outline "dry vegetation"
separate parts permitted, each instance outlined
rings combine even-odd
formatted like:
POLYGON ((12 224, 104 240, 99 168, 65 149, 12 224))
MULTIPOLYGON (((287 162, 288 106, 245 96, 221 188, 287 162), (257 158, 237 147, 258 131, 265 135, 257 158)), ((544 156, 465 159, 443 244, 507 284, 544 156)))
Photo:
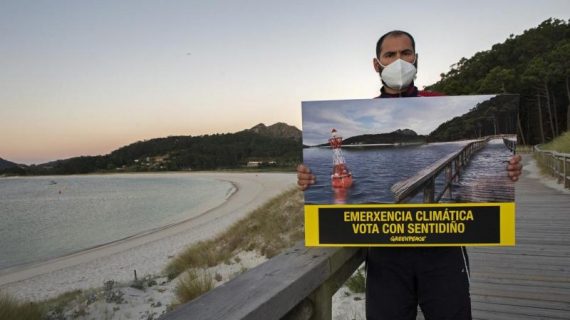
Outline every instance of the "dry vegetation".
POLYGON ((544 150, 549 150, 556 151, 562 153, 570 153, 570 131, 564 133, 550 142, 540 147, 544 150))
POLYGON ((81 294, 81 290, 75 290, 59 295, 58 297, 39 302, 26 302, 18 300, 11 296, 6 294, 0 294, 0 319, 21 320, 29 320, 44 319, 48 320, 55 319, 64 319, 64 311, 67 304, 71 301, 75 299, 81 294))
POLYGON ((42 315, 42 311, 40 306, 38 304, 29 302, 21 302, 10 296, 5 294, 0 294, 0 319, 40 319, 42 315))
POLYGON ((180 301, 189 301, 212 289, 214 285, 213 279, 211 275, 204 271, 195 269, 190 269, 183 274, 176 288, 176 295, 180 301))
POLYGON ((211 240, 200 242, 190 247, 176 257, 170 262, 165 271, 170 280, 189 270, 189 275, 183 276, 177 288, 177 294, 180 304, 190 300, 211 288, 206 280, 199 276, 199 270, 215 266, 223 262, 227 263, 241 251, 257 251, 269 259, 304 238, 303 197, 302 193, 295 188, 284 193, 274 198, 253 212, 247 217, 235 223, 226 232, 211 240))

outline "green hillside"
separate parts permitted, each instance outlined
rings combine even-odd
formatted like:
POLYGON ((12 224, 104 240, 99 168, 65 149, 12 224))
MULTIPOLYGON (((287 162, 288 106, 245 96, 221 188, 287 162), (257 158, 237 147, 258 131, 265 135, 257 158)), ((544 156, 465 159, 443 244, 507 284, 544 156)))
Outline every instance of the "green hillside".
POLYGON ((519 99, 517 95, 499 95, 490 99, 480 103, 465 114, 454 118, 442 124, 428 135, 428 142, 448 141, 474 139, 490 135, 505 134, 515 134, 517 126, 516 121, 516 111, 519 104, 519 99))
POLYGON ((463 58, 451 67, 449 72, 441 74, 441 80, 425 89, 443 92, 450 95, 509 93, 517 93, 521 95, 518 125, 519 142, 525 144, 535 144, 549 141, 568 130, 570 121, 570 26, 568 20, 548 19, 535 28, 527 30, 521 35, 511 35, 502 43, 493 45, 490 50, 478 52, 468 59, 463 58))
POLYGON ((54 174, 80 174, 100 172, 124 172, 198 170, 235 169, 245 167, 251 161, 255 162, 258 167, 274 167, 286 169, 293 169, 301 160, 301 133, 298 128, 279 123, 268 127, 260 124, 252 128, 235 133, 216 134, 197 136, 173 136, 136 142, 118 149, 106 155, 96 156, 84 156, 50 162, 44 164, 21 167, 16 171, 12 170, 0 170, 0 174, 41 175, 54 174))

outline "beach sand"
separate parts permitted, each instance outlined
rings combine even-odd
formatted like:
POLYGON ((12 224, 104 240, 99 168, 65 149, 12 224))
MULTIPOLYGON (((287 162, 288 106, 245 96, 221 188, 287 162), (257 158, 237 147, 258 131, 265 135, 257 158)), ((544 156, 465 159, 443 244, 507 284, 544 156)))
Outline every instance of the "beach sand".
POLYGON ((135 269, 140 279, 146 275, 155 275, 161 273, 169 260, 188 246, 202 240, 211 238, 228 228, 231 224, 245 216, 273 197, 294 186, 296 177, 293 173, 255 173, 200 172, 191 174, 197 177, 222 180, 232 182, 237 190, 226 202, 192 219, 158 230, 48 261, 22 267, 2 270, 0 274, 0 290, 18 298, 34 301, 50 298, 71 290, 101 287, 107 281, 125 282, 133 280, 135 269))

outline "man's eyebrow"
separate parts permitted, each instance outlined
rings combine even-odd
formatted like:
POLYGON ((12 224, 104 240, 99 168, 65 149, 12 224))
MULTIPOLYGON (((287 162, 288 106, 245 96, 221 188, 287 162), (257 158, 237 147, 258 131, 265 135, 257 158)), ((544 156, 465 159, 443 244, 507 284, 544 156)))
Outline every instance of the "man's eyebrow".
POLYGON ((382 53, 382 55, 388 54, 392 54, 400 52, 400 53, 407 52, 413 52, 415 51, 411 48, 405 48, 407 49, 397 50, 389 50, 382 53))

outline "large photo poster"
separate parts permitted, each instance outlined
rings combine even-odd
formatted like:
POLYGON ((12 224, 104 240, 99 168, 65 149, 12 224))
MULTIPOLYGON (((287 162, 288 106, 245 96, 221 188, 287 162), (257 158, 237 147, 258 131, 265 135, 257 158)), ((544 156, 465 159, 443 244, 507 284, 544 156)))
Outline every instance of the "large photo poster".
POLYGON ((507 177, 506 164, 516 151, 517 116, 519 99, 518 95, 475 95, 463 96, 324 101, 303 102, 303 161, 316 177, 316 184, 305 191, 306 244, 312 246, 473 245, 514 245, 514 183, 507 177))

